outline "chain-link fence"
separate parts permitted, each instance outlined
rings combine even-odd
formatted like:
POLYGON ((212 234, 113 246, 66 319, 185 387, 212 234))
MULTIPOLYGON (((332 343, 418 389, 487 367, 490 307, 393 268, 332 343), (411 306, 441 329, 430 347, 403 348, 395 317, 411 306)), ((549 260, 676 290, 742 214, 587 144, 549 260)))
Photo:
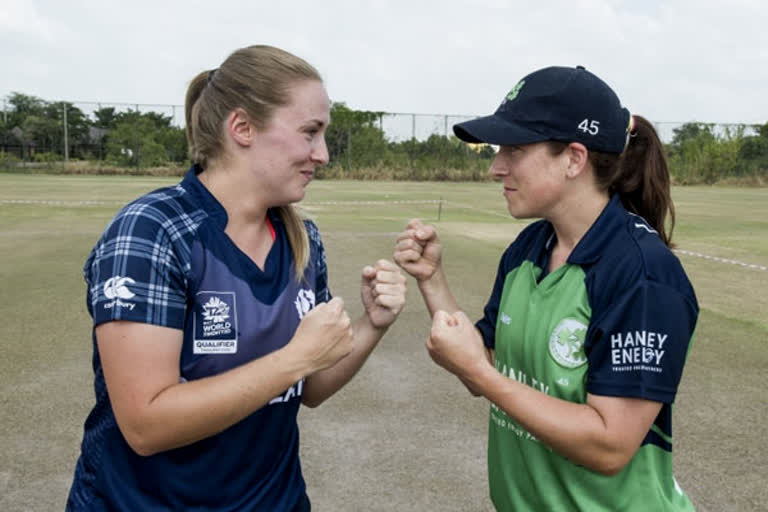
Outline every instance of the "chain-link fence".
MULTIPOLYGON (((187 163, 187 146, 184 134, 184 105, 97 102, 85 101, 47 101, 15 93, 3 100, 0 127, 0 169, 67 169, 74 160, 78 168, 92 167, 118 172, 160 167, 170 168, 172 172, 181 172, 187 163)), ((352 110, 341 104, 333 104, 332 121, 326 136, 331 163, 320 173, 320 177, 414 179, 483 179, 494 152, 492 148, 463 144, 453 136, 452 125, 477 116, 450 114, 391 113, 352 110)), ((710 180, 713 176, 755 174, 765 175, 768 164, 768 125, 724 124, 661 121, 654 123, 662 141, 667 144, 674 175, 685 176, 685 181, 695 181, 698 174, 710 180)))

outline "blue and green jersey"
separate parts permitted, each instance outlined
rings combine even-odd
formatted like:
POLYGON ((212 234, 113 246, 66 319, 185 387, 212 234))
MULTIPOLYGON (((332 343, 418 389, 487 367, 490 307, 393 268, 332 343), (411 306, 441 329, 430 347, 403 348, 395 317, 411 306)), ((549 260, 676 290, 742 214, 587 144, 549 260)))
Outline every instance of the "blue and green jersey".
POLYGON ((491 499, 498 510, 685 511, 694 507, 673 478, 671 410, 699 312, 695 294, 680 262, 644 219, 627 212, 616 195, 570 255, 566 263, 550 273, 545 273, 556 235, 549 221, 539 221, 526 228, 502 256, 491 297, 478 324, 487 347, 494 350, 496 368, 500 373, 554 397, 576 403, 585 403, 587 394, 639 398, 663 403, 662 409, 630 463, 617 476, 604 476, 571 462, 542 443, 492 403, 490 410, 488 459, 491 499))

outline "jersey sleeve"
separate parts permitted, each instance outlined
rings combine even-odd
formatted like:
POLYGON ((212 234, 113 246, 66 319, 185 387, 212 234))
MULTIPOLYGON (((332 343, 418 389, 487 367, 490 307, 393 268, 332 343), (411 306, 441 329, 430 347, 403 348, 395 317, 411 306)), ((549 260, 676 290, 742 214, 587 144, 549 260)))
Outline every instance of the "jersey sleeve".
POLYGON ((485 346, 490 349, 495 349, 495 333, 498 311, 507 271, 507 265, 505 264, 507 253, 502 256, 499 264, 491 295, 484 309, 484 315, 475 325, 480 332, 483 338, 485 346))
POLYGON ((598 339, 586 347, 589 364, 587 389, 591 394, 640 398, 666 403, 673 403, 681 377, 683 368, 697 319, 698 309, 695 303, 679 291, 667 285, 651 281, 642 281, 619 296, 596 322, 591 339, 598 339))
POLYGON ((172 233, 177 232, 177 225, 185 222, 184 218, 170 219, 151 205, 139 203, 127 206, 112 221, 88 258, 84 270, 84 276, 88 285, 88 305, 95 325, 115 320, 126 320, 174 328, 183 329, 185 318, 187 281, 183 265, 174 249, 172 233))
POLYGON ((328 302, 332 298, 328 284, 327 266, 323 243, 320 233, 316 225, 310 220, 305 221, 310 248, 310 253, 311 263, 315 268, 315 293, 317 303, 328 302))

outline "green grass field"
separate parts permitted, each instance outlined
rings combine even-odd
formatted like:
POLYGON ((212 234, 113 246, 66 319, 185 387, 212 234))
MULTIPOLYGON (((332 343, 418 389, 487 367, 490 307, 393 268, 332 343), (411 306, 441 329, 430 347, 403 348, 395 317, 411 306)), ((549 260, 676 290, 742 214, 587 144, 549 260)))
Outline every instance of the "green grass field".
MULTIPOLYGON (((0 174, 0 309, 3 327, 0 339, 0 511, 62 510, 79 448, 83 421, 93 402, 90 327, 84 299, 83 262, 107 222, 123 204, 145 192, 177 180, 164 178, 0 174)), ((702 313, 675 407, 676 478, 700 510, 723 511, 767 510, 768 506, 768 425, 768 399, 763 389, 768 360, 768 189, 762 188, 689 187, 673 189, 678 219, 674 237, 681 259, 696 289, 702 313)), ((486 403, 467 394, 458 382, 431 363, 422 345, 428 331, 427 317, 415 286, 410 281, 408 306, 356 379, 321 408, 301 411, 303 469, 316 510, 411 510, 490 511, 485 474, 486 403)), ((465 311, 477 318, 488 296, 500 254, 526 223, 509 218, 498 184, 315 181, 302 205, 324 233, 332 292, 345 298, 352 317, 362 312, 357 298, 361 266, 383 257, 390 259, 395 236, 412 216, 437 224, 445 248, 444 259, 450 282, 465 311)))

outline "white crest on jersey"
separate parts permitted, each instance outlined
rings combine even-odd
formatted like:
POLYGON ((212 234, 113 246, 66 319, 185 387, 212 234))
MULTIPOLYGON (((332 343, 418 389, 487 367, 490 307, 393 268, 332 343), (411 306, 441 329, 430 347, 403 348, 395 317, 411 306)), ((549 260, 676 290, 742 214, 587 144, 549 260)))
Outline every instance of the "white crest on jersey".
POLYGON ((299 318, 300 320, 307 313, 315 306, 315 295, 314 291, 307 289, 301 289, 298 293, 294 303, 296 307, 299 318))

